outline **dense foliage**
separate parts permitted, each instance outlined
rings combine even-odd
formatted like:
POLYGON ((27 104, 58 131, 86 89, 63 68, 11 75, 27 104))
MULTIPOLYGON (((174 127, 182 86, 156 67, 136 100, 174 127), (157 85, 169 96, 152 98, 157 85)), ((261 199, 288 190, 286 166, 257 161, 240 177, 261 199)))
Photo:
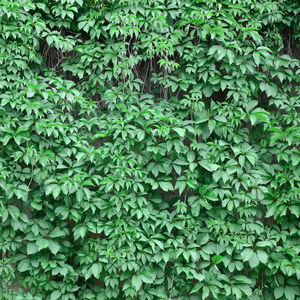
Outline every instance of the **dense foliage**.
POLYGON ((300 100, 299 77, 300 5, 297 1, 247 0, 102 0, 2 0, 0 4, 0 185, 0 299, 30 300, 105 299, 300 299, 300 201, 299 180, 300 100))

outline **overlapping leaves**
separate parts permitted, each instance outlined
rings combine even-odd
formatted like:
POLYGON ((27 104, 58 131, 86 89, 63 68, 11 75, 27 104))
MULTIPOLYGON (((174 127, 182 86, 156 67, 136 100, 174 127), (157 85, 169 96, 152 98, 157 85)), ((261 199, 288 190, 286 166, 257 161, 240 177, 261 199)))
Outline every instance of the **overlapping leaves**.
POLYGON ((7 299, 284 299, 300 299, 299 194, 299 24, 299 5, 293 1, 166 1, 154 0, 124 1, 41 1, 1 1, 0 8, 0 146, 0 245, 1 251, 0 298, 7 299))

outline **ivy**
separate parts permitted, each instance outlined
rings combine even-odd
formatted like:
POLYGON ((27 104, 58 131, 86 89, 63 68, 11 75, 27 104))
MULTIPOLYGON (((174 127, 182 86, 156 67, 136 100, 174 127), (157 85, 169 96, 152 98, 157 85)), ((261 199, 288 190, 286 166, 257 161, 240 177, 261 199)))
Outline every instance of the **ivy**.
POLYGON ((226 1, 136 0, 95 1, 69 0, 58 1, 10 0, 0 2, 0 254, 0 298, 21 300, 124 299, 266 299, 300 300, 300 272, 299 219, 300 215, 299 128, 299 72, 300 7, 296 0, 267 1, 241 0, 226 1))

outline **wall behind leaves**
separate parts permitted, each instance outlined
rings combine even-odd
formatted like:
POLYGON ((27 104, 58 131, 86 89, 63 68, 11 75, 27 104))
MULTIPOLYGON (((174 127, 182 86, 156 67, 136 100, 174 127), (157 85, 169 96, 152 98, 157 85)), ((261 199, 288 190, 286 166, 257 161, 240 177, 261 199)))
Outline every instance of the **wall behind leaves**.
POLYGON ((30 300, 125 299, 266 299, 300 299, 300 201, 299 196, 300 162, 300 97, 299 80, 300 6, 297 1, 245 0, 113 0, 109 1, 81 0, 8 0, 0 2, 0 233, 0 299, 30 300))

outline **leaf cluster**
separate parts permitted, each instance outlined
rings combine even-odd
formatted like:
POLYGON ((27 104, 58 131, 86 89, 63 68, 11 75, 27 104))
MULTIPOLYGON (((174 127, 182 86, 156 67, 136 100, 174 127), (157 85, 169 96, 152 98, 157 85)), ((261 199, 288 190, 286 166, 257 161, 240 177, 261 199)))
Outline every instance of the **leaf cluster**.
POLYGON ((300 300, 300 168, 300 118, 299 67, 300 7, 297 1, 245 0, 220 1, 216 0, 116 0, 112 1, 76 0, 7 0, 0 3, 0 298, 21 300, 130 299, 209 299, 300 300))

